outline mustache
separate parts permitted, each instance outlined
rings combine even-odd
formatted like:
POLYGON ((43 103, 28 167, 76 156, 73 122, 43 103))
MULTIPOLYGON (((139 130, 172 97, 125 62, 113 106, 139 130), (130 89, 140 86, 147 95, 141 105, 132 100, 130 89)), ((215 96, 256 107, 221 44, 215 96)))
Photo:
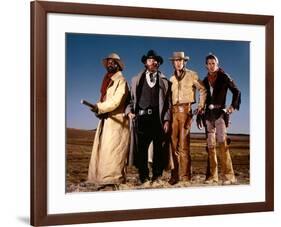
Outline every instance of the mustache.
POLYGON ((159 63, 154 63, 150 65, 145 65, 146 68, 154 68, 158 69, 160 65, 159 63))
POLYGON ((117 67, 112 66, 108 66, 107 69, 108 72, 116 72, 117 71, 117 67))

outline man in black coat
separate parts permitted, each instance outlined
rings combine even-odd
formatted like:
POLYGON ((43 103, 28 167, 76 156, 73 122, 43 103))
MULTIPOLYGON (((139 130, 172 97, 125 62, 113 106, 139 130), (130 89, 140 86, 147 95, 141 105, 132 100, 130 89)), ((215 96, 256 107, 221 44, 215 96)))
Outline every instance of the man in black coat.
POLYGON ((236 110, 239 110, 241 99, 241 93, 234 82, 219 66, 218 58, 214 54, 210 54, 206 57, 205 61, 208 72, 207 76, 203 80, 204 85, 207 90, 207 94, 205 115, 207 135, 208 158, 209 164, 209 174, 206 179, 205 183, 209 184, 218 182, 218 167, 216 151, 216 138, 219 145, 221 156, 221 162, 222 182, 226 185, 236 183, 236 180, 233 169, 232 162, 227 141, 227 134, 226 128, 228 127, 229 115, 236 110), (228 88, 232 93, 232 101, 230 106, 226 107, 226 99, 228 88))
POLYGON ((163 62, 163 58, 157 54, 154 50, 149 50, 147 54, 143 56, 141 60, 145 67, 146 68, 136 76, 132 78, 131 91, 131 104, 126 108, 126 113, 134 123, 134 132, 136 145, 135 149, 134 160, 139 172, 139 176, 141 183, 149 182, 148 153, 148 149, 151 142, 153 142, 153 148, 152 181, 158 181, 162 174, 165 162, 164 159, 163 147, 165 136, 169 132, 171 100, 171 88, 170 83, 163 74, 159 71, 159 67, 163 62))

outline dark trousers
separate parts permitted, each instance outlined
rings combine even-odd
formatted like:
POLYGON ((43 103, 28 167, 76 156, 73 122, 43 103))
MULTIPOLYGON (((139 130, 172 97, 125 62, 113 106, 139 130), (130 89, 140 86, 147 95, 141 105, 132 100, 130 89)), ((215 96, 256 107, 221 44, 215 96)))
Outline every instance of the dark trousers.
POLYGON ((148 147, 153 140, 153 159, 152 170, 153 178, 155 179, 160 176, 161 176, 164 168, 163 159, 164 159, 162 150, 163 144, 164 135, 161 123, 159 117, 158 113, 154 113, 156 114, 137 116, 137 142, 138 140, 136 159, 140 179, 142 182, 149 178, 148 159, 148 147))

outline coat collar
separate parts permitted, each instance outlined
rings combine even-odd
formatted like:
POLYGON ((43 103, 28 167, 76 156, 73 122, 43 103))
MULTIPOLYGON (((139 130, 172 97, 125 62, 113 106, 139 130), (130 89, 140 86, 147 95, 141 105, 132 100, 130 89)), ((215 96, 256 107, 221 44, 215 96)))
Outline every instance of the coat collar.
MULTIPOLYGON (((157 72, 159 76, 159 84, 160 88, 164 89, 165 91, 167 90, 166 87, 168 87, 168 84, 165 84, 166 78, 164 74, 161 72, 159 71, 157 72)), ((145 69, 144 71, 140 72, 136 77, 136 85, 137 87, 139 83, 142 76, 146 71, 145 69)))
POLYGON ((121 76, 122 78, 122 73, 123 72, 119 71, 115 73, 111 78, 112 81, 118 80, 121 76))
POLYGON ((182 76, 179 80, 174 72, 170 79, 172 81, 180 81, 181 80, 189 74, 193 73, 192 72, 192 71, 185 67, 183 69, 182 76))

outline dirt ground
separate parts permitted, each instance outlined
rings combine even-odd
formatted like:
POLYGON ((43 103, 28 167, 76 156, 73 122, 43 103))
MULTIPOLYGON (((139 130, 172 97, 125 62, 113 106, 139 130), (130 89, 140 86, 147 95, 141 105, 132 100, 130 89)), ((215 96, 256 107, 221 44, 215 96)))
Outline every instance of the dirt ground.
MULTIPOLYGON (((193 176, 192 179, 191 184, 181 183, 172 186, 167 183, 170 176, 170 171, 164 171, 163 175, 159 183, 157 182, 140 185, 136 168, 132 166, 128 167, 127 168, 126 184, 106 186, 107 187, 101 187, 86 182, 87 180, 88 168, 95 131, 91 130, 67 129, 66 178, 66 192, 84 192, 101 191, 124 190, 146 189, 161 188, 195 187, 203 187, 211 185, 204 184, 207 161, 207 153, 205 149, 205 139, 203 134, 191 134, 191 147, 192 169, 193 176)), ((235 173, 237 180, 237 185, 242 185, 249 184, 250 166, 249 141, 249 135, 229 135, 231 141, 230 149, 235 173)), ((220 180, 215 186, 223 184, 220 180)))

